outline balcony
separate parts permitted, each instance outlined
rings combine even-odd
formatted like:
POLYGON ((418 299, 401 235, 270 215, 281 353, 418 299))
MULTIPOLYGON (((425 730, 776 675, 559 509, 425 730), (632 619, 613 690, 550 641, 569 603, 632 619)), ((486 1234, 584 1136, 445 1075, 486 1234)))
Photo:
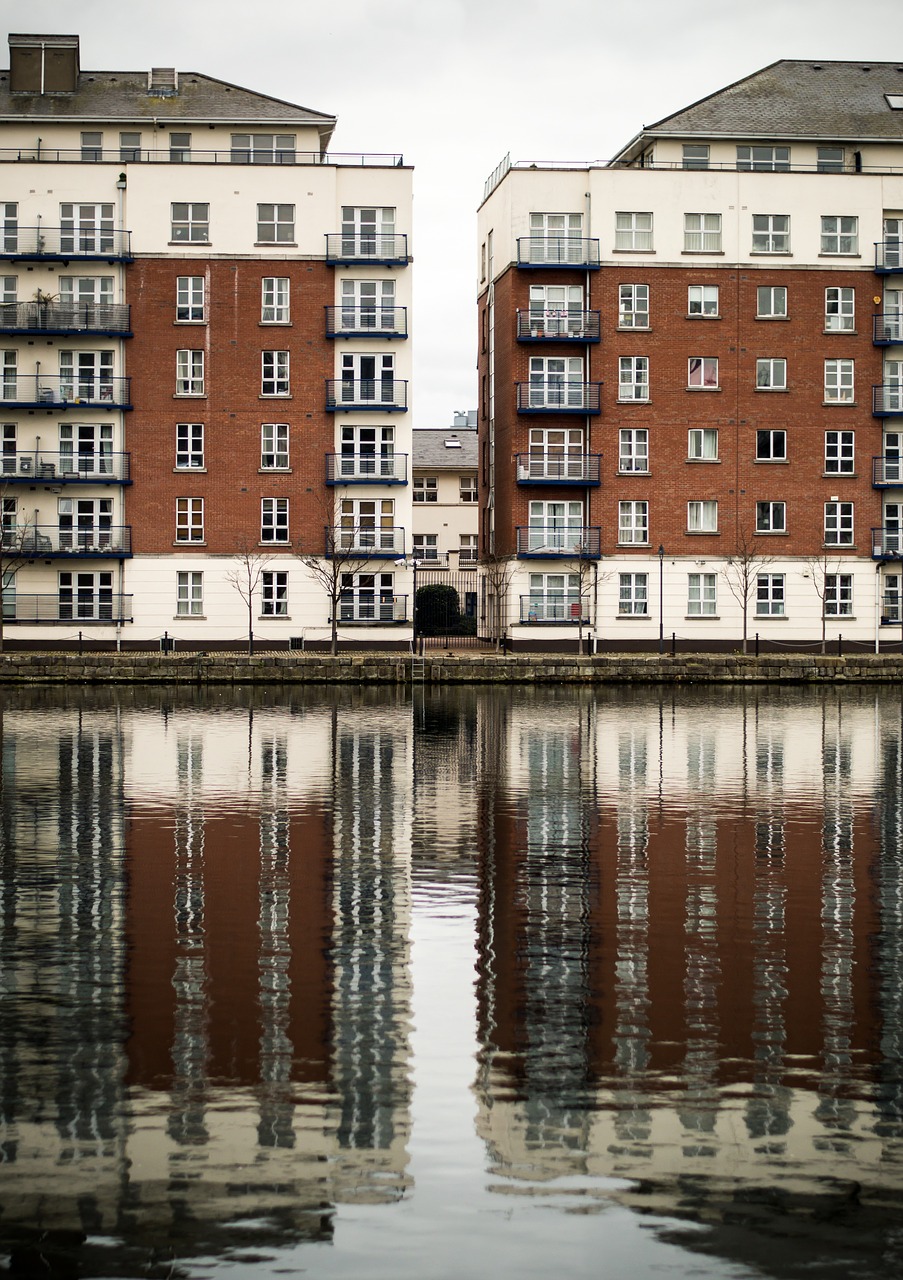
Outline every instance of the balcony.
POLYGON ((407 381, 390 379, 343 379, 326 380, 326 411, 331 412, 346 410, 397 412, 407 412, 407 381))
POLYGON ((889 274, 903 271, 903 242, 899 239, 875 242, 875 265, 874 269, 877 274, 889 274))
POLYGON ((330 338, 350 338, 354 337, 403 339, 408 337, 407 318, 407 308, 402 306, 373 305, 349 306, 342 305, 326 307, 326 336, 330 338))
POLYGON ((390 265, 406 265, 409 261, 406 234, 372 232, 355 233, 326 233, 326 264, 331 265, 355 265, 359 264, 390 265))
POLYGON ((517 528, 517 556, 523 558, 564 558, 575 560, 599 559, 601 555, 601 529, 597 527, 567 527, 554 525, 533 525, 517 528))
POLYGON ((524 236, 517 239, 517 265, 524 268, 565 267, 587 270, 596 270, 600 268, 599 240, 572 236, 524 236))
POLYGON ((886 592, 881 597, 881 612, 880 619, 881 625, 900 624, 902 620, 900 606, 900 595, 896 592, 886 592))
POLYGON ((79 557, 131 557, 131 526, 109 526, 61 528, 55 525, 29 525, 18 529, 4 529, 2 533, 2 545, 6 555, 22 558, 79 557))
POLYGON ((584 624, 589 624, 589 602, 576 590, 561 592, 534 593, 529 596, 520 596, 520 623, 525 624, 558 624, 571 623, 578 624, 582 620, 584 624))
POLYGON ((600 312, 595 310, 586 311, 570 308, 556 311, 517 310, 517 339, 522 342, 552 342, 599 343, 601 334, 600 312))
POLYGON ((112 164, 119 168, 127 164, 170 164, 177 163, 235 165, 287 165, 333 167, 374 167, 397 168, 404 167, 404 156, 399 153, 342 153, 298 150, 294 147, 249 148, 237 146, 219 150, 183 147, 171 148, 167 139, 158 150, 127 146, 108 148, 93 147, 59 148, 43 146, 39 139, 36 146, 0 148, 0 162, 8 162, 112 164))
POLYGON ((561 454, 519 454, 516 458, 516 478, 518 484, 553 484, 585 486, 599 486, 601 455, 561 454))
POLYGON ((372 453, 326 454, 326 484, 331 486, 351 484, 402 485, 407 484, 407 468, 408 456, 404 454, 378 454, 372 453))
POLYGON ((78 334, 126 338, 132 336, 130 328, 130 307, 126 304, 111 304, 43 302, 0 303, 0 334, 46 336, 78 334))
POLYGON ((111 625, 132 621, 132 595, 75 589, 74 595, 11 593, 5 596, 3 603, 4 624, 76 624, 80 627, 88 625, 111 625))
POLYGON ((99 375, 95 378, 49 375, 40 374, 3 376, 0 386, 0 404, 32 408, 68 410, 75 407, 86 408, 131 410, 130 395, 130 378, 99 375))
POLYGON ((95 485, 130 484, 130 453, 59 453, 41 450, 3 454, 0 458, 0 483, 32 483, 36 481, 58 485, 68 484, 95 485))
POLYGON ((532 379, 529 383, 516 383, 517 412, 524 414, 550 413, 563 414, 598 415, 601 411, 601 383, 568 382, 556 379, 532 379))
POLYGON ((872 458, 872 483, 874 488, 882 488, 894 486, 903 486, 903 457, 897 456, 881 456, 872 458))
POLYGON ((131 232, 102 228, 59 228, 42 226, 0 229, 0 260, 48 260, 68 262, 73 259, 112 262, 132 262, 133 258, 130 246, 131 232))
POLYGON ((873 345, 881 346, 899 343, 903 343, 903 312, 891 312, 878 314, 873 316, 873 345))
POLYGON ((873 386, 872 391, 872 417, 885 417, 903 413, 903 383, 885 383, 873 386))
POLYGON ((872 558, 876 560, 889 559, 903 559, 903 529, 897 526, 885 526, 871 529, 872 541, 872 558))
POLYGON ((371 526, 342 526, 325 529, 325 554, 328 558, 379 559, 397 558, 404 555, 404 529, 399 527, 376 527, 371 526))
POLYGON ((385 593, 359 591, 341 592, 339 603, 339 622, 343 625, 371 625, 404 623, 408 621, 408 596, 385 593))

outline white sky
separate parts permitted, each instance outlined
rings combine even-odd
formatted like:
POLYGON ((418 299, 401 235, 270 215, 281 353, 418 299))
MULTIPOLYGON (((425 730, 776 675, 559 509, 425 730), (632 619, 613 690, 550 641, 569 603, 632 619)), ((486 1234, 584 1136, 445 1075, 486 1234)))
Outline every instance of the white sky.
POLYGON ((476 407, 476 221, 484 180, 508 151, 513 160, 606 160, 642 127, 780 58, 903 60, 903 8, 898 0, 687 0, 570 0, 560 6, 548 0, 269 0, 268 4, 232 0, 0 0, 4 31, 80 34, 82 68, 134 70, 162 66, 198 71, 338 116, 333 150, 399 152, 415 167, 415 300, 411 321, 415 354, 414 427, 449 426, 453 411, 476 407))

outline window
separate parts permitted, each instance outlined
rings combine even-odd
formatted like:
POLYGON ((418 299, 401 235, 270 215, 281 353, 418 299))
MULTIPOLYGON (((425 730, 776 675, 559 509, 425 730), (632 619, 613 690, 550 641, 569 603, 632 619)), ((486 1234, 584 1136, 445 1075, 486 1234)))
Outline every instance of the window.
POLYGON ((16 471, 17 467, 16 457, 17 453, 17 424, 13 423, 2 424, 2 440, 0 460, 0 468, 2 468, 2 474, 7 475, 16 471))
POLYGON ((583 289, 580 285, 530 285, 528 319, 531 337, 584 336, 586 328, 583 310, 583 289))
POLYGON ((281 278, 265 277, 262 281, 262 300, 261 323, 288 323, 290 319, 289 293, 290 287, 289 278, 281 278))
POLYGON ((685 213, 684 218, 684 252, 701 252, 720 253, 722 246, 721 213, 685 213))
MULTIPOLYGON (((344 622, 394 621, 395 617, 394 575, 390 572, 377 573, 342 573, 341 578, 341 592, 339 602, 339 619, 344 622)), ((404 604, 403 598, 399 603, 404 604)))
POLYGON ((825 401, 852 403, 854 398, 854 361, 850 359, 830 359, 825 361, 825 401))
POLYGON ((689 617, 715 616, 717 599, 716 592, 716 573, 690 573, 688 577, 688 613, 689 617))
POLYGON ((756 431, 756 460, 770 462, 785 462, 787 458, 786 443, 786 431, 782 429, 773 430, 769 429, 756 431))
POLYGON ((584 480, 588 479, 587 462, 585 455, 584 433, 582 428, 531 428, 529 435, 529 454, 526 460, 521 459, 519 479, 549 480, 562 479, 584 480))
POLYGON ((415 477, 413 481, 413 502, 418 503, 436 503, 438 499, 438 481, 436 477, 415 477))
POLYGON ((825 616, 852 616, 853 610, 853 577, 849 574, 825 574, 824 585, 824 608, 825 616))
POLYGON ((396 211, 394 207, 361 207, 343 206, 341 212, 341 252, 343 257, 370 260, 397 257, 398 249, 396 244, 395 227, 396 211))
POLYGON ((114 364, 114 351, 59 351, 59 392, 61 400, 68 401, 76 399, 113 402, 114 396, 113 370, 114 364))
POLYGON ((545 622, 566 621, 579 617, 582 603, 579 574, 531 573, 529 577, 529 596, 521 601, 522 616, 526 605, 526 622, 545 622))
POLYGON ((786 365, 786 359, 780 358, 758 358, 756 362, 756 389, 763 390, 783 391, 787 388, 786 365))
POLYGON ((835 546, 852 546, 854 529, 853 522, 854 510, 853 503, 847 502, 830 501, 825 504, 824 540, 826 545, 835 546))
POLYGON ((649 327, 649 286, 645 284, 621 284, 619 288, 619 313, 618 324, 620 328, 645 329, 649 327))
POLYGON ((718 358, 702 357, 693 357, 688 360, 688 387, 695 388, 712 389, 718 387, 718 358))
POLYGON ((850 332, 854 330, 855 316, 855 292, 853 287, 835 287, 826 287, 825 296, 825 329, 829 331, 845 331, 850 332))
POLYGON ((699 316, 714 317, 719 315, 719 288, 715 285, 690 285, 688 289, 688 315, 693 316, 699 316))
POLYGON ((403 530, 396 531, 394 524, 394 499, 343 499, 340 504, 340 524, 338 532, 338 547, 344 551, 397 551, 402 540, 403 530))
POLYGON ((364 426, 342 425, 340 433, 340 454, 337 460, 337 478, 364 479, 370 477, 381 477, 389 480, 400 478, 396 463, 394 447, 394 428, 390 426, 364 426))
MULTIPOLYGON (((341 305, 338 312, 341 331, 349 333, 373 331, 392 333, 404 329, 404 308, 395 309, 395 280, 368 280, 343 279, 341 283, 341 305)), ((533 291, 531 290, 531 317, 533 313, 533 291)))
POLYGON ((649 362, 647 357, 619 357, 619 387, 618 392, 619 400, 626 401, 647 401, 649 397, 649 362))
POLYGON ((17 393, 17 350, 4 350, 0 354, 2 360, 2 390, 0 394, 4 400, 15 400, 17 393))
POLYGON ((279 164, 291 164, 295 162, 296 135, 254 134, 231 134, 231 162, 236 163, 279 164))
POLYGON ((204 243, 209 241, 209 203, 174 202, 171 206, 171 241, 176 242, 204 243))
POLYGON ((60 247, 62 253, 81 253, 88 254, 113 252, 116 239, 113 204, 79 204, 64 202, 60 204, 60 247))
POLYGON ((177 362, 176 395, 185 396, 200 396, 205 394, 204 363, 204 350, 177 350, 177 362))
POLYGON ((766 253, 785 254, 790 252, 790 215, 754 214, 752 218, 753 233, 752 238, 752 253, 766 253))
POLYGON ((691 533, 716 533, 718 528, 718 505, 716 501, 708 500, 702 501, 694 500, 687 503, 687 530, 691 533))
POLYGON ((263 244, 273 243, 284 244, 294 243, 295 235, 295 206, 291 204, 278 204, 265 203, 257 205, 257 242, 263 244))
POLYGON ((787 314, 787 288, 783 286, 758 286, 757 291, 757 318, 785 318, 787 314))
POLYGON ((191 134, 186 132, 170 132, 169 139, 170 162, 190 162, 191 134))
POLYGON ((682 144, 682 167, 686 170, 706 170, 709 165, 710 148, 708 144, 682 144))
POLYGON ((113 620, 113 574, 109 572, 66 572, 58 573, 59 603, 59 619, 98 620, 113 620))
POLYGON ((844 168, 845 156, 844 148, 839 146, 817 146, 817 172, 843 172, 844 168))
POLYGON ((373 355, 344 353, 341 360, 340 402, 344 404, 383 404, 390 405, 396 403, 396 394, 404 404, 405 384, 400 382, 396 388, 394 376, 394 354, 373 355))
POLYGON ((266 423, 261 425, 261 469, 287 469, 289 465, 289 424, 273 423, 266 423))
POLYGON ((438 534, 414 533, 413 538, 413 554, 416 559, 428 561, 439 561, 438 534))
POLYGON ((0 243, 5 251, 15 252, 18 246, 18 203, 2 202, 0 206, 0 243))
POLYGON ((181 617, 190 616, 202 616, 203 610, 203 574, 199 572, 181 572, 177 572, 177 615, 181 617))
POLYGON ((529 404, 531 408, 579 408, 584 406, 585 398, 583 358, 579 357, 531 357, 529 363, 529 404))
POLYGON ((534 263, 564 264, 585 262, 586 247, 582 237, 583 219, 581 213, 550 213, 532 212, 530 216, 529 260, 534 263))
POLYGON ((69 473, 70 478, 77 473, 84 479, 111 478, 114 474, 113 451, 113 423, 96 424, 86 423, 59 423, 59 466, 62 474, 69 473))
POLYGON ((688 459, 694 461, 715 461, 718 457, 718 428, 695 428, 688 431, 688 459))
POLYGON ((756 576, 756 616, 773 617, 785 616, 785 575, 764 573, 756 576))
POLYGON ((648 472, 649 467, 648 444, 648 429, 619 429, 619 460, 618 467, 619 471, 629 473, 648 472))
POLYGON ((289 498, 262 498, 261 503, 261 543, 287 543, 289 539, 289 498))
POLYGON ((825 474, 844 475, 851 475, 854 471, 854 442, 855 436, 853 430, 830 430, 825 432, 825 474))
POLYGON ((459 564, 471 563, 475 564, 478 559, 478 535, 474 534, 460 534, 459 564))
POLYGON ((648 544, 648 501, 620 501, 619 506, 619 521, 618 540, 620 544, 648 544))
POLYGON ((176 469, 200 469, 204 467, 204 426, 200 423, 181 423, 176 425, 176 469))
POLYGON ((755 527, 757 533, 786 533, 786 504, 782 501, 761 501, 756 503, 756 523, 755 527))
POLYGON ((120 132, 119 138, 120 142, 120 163, 141 162, 141 132, 120 132))
POLYGON ((653 216, 651 212, 616 212, 616 225, 615 250, 646 252, 653 250, 653 216))
POLYGON ((474 503, 478 501, 478 496, 477 479, 476 475, 470 475, 459 477, 459 501, 462 503, 474 503))
POLYGON ((105 308, 113 305, 114 293, 114 282, 112 276, 59 276, 59 291, 60 301, 65 308, 77 309, 80 321, 93 319, 102 321, 106 318, 103 313, 97 314, 95 308, 105 308))
POLYGON ((821 217, 821 253, 831 255, 851 255, 858 254, 858 217, 829 215, 821 217))
POLYGON ((262 365, 261 396, 288 396, 290 392, 289 371, 289 351, 265 351, 261 353, 262 365))
POLYGON ((790 148, 785 146, 737 145, 737 168, 741 170, 766 171, 787 171, 790 167, 790 148))
POLYGON ((0 278, 0 303, 8 305, 15 305, 17 301, 17 290, 18 280, 17 276, 4 276, 0 278))
POLYGON ((97 162, 103 160, 103 134, 99 132, 81 132, 81 161, 97 162))
POLYGON ((189 498, 176 498, 176 541, 183 543, 202 543, 204 539, 204 499, 199 497, 189 498))
POLYGON ((618 612, 622 615, 644 616, 648 615, 648 575, 644 573, 619 573, 619 603, 618 612))
POLYGON ((262 617, 286 617, 288 613, 288 573, 284 571, 263 571, 262 576, 262 617))
POLYGON ((179 276, 177 280, 177 321, 205 321, 205 280, 203 276, 179 276))

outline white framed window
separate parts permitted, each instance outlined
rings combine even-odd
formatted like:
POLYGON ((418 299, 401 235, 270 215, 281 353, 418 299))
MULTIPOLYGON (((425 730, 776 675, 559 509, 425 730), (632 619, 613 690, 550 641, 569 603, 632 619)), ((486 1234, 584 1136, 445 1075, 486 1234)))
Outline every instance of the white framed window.
POLYGON ((290 322, 290 278, 276 277, 263 277, 262 282, 262 292, 261 323, 274 324, 284 324, 290 322))
POLYGON ((260 539, 262 543, 289 543, 289 498, 261 498, 261 532, 260 539))
POLYGON ((261 356, 262 365, 261 390, 261 396, 271 396, 284 397, 290 395, 289 366, 289 351, 262 351, 261 356))
POLYGON ((763 429, 756 432, 756 460, 762 462, 787 462, 787 434, 785 429, 763 429))
POLYGON ((688 290, 688 315, 693 316, 715 317, 719 316, 719 287, 715 285, 689 285, 688 290))
POLYGON ((824 504, 825 517, 824 522, 824 541, 827 546, 852 546, 854 533, 854 504, 850 502, 829 501, 824 504))
POLYGON ((395 237, 396 227, 396 209, 392 207, 365 207, 343 206, 341 212, 342 255, 347 257, 366 260, 397 257, 397 249, 395 237))
POLYGON ((649 362, 648 357, 642 356, 629 357, 619 357, 619 379, 618 398, 622 401, 647 401, 649 397, 649 362))
POLYGON ((649 458, 648 429, 628 428, 621 428, 619 432, 619 452, 618 471, 625 473, 646 473, 649 469, 649 458))
POLYGON ((752 219, 752 253, 761 253, 786 254, 790 252, 790 216, 785 214, 753 214, 752 219))
POLYGON ((176 427, 176 469, 204 469, 204 425, 200 423, 179 423, 176 427))
POLYGON ((529 434, 529 453, 526 463, 526 477, 533 479, 572 479, 579 480, 587 478, 587 461, 584 455, 584 433, 582 428, 531 428, 529 434))
POLYGON ((472 504, 478 502, 478 493, 477 476, 475 475, 465 475, 459 477, 459 502, 463 503, 472 504))
POLYGON ((682 167, 686 170, 706 170, 709 166, 710 148, 708 144, 682 144, 682 167))
POLYGON ((415 558, 424 561, 431 561, 435 562, 439 560, 438 534, 416 533, 413 536, 413 553, 415 558))
POLYGON ((825 330, 833 332, 841 331, 853 332, 855 324, 855 291, 853 287, 844 287, 832 286, 825 289, 825 330))
POLYGON ((113 572, 77 572, 66 571, 58 573, 59 602, 59 619, 98 620, 111 620, 113 616, 113 572))
POLYGON ((120 155, 120 163, 141 162, 141 132, 127 131, 119 133, 120 155))
POLYGON ((190 572, 178 571, 177 576, 177 601, 176 614, 181 617, 203 615, 203 574, 199 572, 190 572))
POLYGON ((620 284, 619 289, 619 309, 618 324, 619 328, 640 329, 647 329, 649 325, 649 286, 645 284, 620 284))
POLYGON ((103 160, 103 133, 96 131, 81 131, 81 161, 96 162, 103 160))
POLYGON ((204 350, 181 349, 177 351, 176 390, 176 396, 201 396, 205 394, 204 350))
POLYGON ((852 216, 826 215, 821 217, 821 253, 827 255, 858 255, 858 217, 852 216))
POLYGON ((531 357, 529 363, 529 403, 531 408, 581 408, 585 403, 584 364, 582 356, 571 357, 531 357))
POLYGON ((786 518, 786 503, 782 501, 757 501, 756 506, 756 522, 755 527, 757 533, 785 533, 787 529, 786 518))
POLYGON ((394 442, 395 444, 394 426, 373 426, 343 425, 340 431, 340 454, 337 460, 338 478, 363 479, 369 477, 391 479, 397 478, 394 442))
POLYGON ((341 403, 394 404, 396 396, 405 394, 403 384, 396 389, 395 376, 394 353, 390 352, 380 355, 347 352, 341 355, 341 380, 339 392, 341 403))
POLYGON ((851 430, 827 430, 825 434, 825 473, 836 475, 850 475, 854 474, 855 450, 855 433, 851 430))
POLYGON ((688 361, 688 374, 687 385, 692 388, 717 389, 719 384, 718 377, 718 359, 710 357, 691 357, 688 361))
POLYGON ((204 499, 199 497, 176 498, 176 542, 183 543, 204 543, 204 499))
POLYGON ((716 461, 718 457, 718 428, 693 428, 688 430, 688 460, 697 461, 716 461))
POLYGON ((585 545, 584 510, 582 501, 548 501, 536 500, 529 503, 529 525, 528 530, 529 548, 531 552, 548 552, 554 555, 571 552, 579 554, 585 545))
MULTIPOLYGON (((18 205, 14 202, 0 202, 0 243, 5 251, 15 252, 18 246, 18 205)), ((71 205, 66 207, 71 209, 71 205)))
POLYGON ((648 526, 649 506, 648 501, 643 500, 635 501, 619 501, 619 519, 618 540, 619 544, 648 544, 648 526))
POLYGON ((618 611, 620 615, 648 616, 648 574, 644 572, 636 573, 627 572, 619 574, 619 600, 618 611))
POLYGON ((110 203, 95 204, 62 202, 60 206, 60 246, 62 252, 91 253, 113 252, 115 239, 114 205, 110 203))
POLYGON ((625 251, 648 252, 653 250, 653 214, 649 212, 616 212, 615 249, 625 251))
POLYGON ((854 361, 850 359, 826 359, 825 364, 825 387, 824 394, 826 402, 840 402, 851 403, 854 399, 854 361))
POLYGON ((209 242, 209 203, 187 202, 173 202, 171 206, 171 241, 176 242, 203 243, 209 242))
POLYGON ((62 401, 75 399, 109 401, 114 401, 114 386, 113 379, 114 351, 70 351, 60 350, 59 355, 59 391, 62 401))
POLYGON ((277 164, 294 164, 296 157, 296 135, 288 134, 258 133, 254 134, 231 134, 231 162, 236 163, 277 164))
POLYGON ((340 324, 342 332, 381 331, 389 333, 404 329, 401 323, 404 314, 402 309, 396 310, 395 280, 370 280, 342 279, 341 284, 340 324))
POLYGON ((717 594, 717 575, 713 573, 690 573, 688 577, 688 602, 687 611, 689 617, 712 617, 716 616, 717 594))
POLYGON ((844 171, 845 163, 845 149, 841 146, 835 146, 826 145, 817 147, 817 160, 816 171, 822 173, 839 173, 844 171))
POLYGON ((111 477, 114 473, 113 450, 114 427, 112 423, 59 423, 59 463, 61 473, 80 474, 83 478, 94 477, 111 477))
POLYGON ((788 311, 788 294, 786 286, 758 286, 757 291, 757 318, 786 318, 788 311))
POLYGON ((197 322, 206 320, 205 307, 205 280, 203 276, 178 276, 177 281, 177 293, 176 320, 182 322, 197 322))
POLYGON ((478 534, 461 534, 459 537, 459 564, 471 563, 476 564, 478 560, 478 534))
POLYGON ((414 477, 412 495, 414 503, 438 503, 438 477, 422 477, 414 477))
POLYGON ((261 585, 262 617, 286 617, 288 613, 288 573, 284 571, 272 571, 266 570, 262 572, 261 585))
POLYGON ((269 203, 257 203, 257 242, 261 244, 294 244, 295 234, 295 204, 269 203))
MULTIPOLYGON (((18 280, 17 276, 4 276, 0 278, 0 303, 8 305, 15 305, 17 301, 17 292, 18 280)), ((62 290, 62 277, 60 282, 62 290)))
POLYGON ((582 238, 583 230, 583 216, 579 213, 552 213, 530 212, 530 238, 529 242, 530 260, 535 263, 561 264, 582 262, 586 250, 582 238))
POLYGON ((399 542, 394 524, 395 512, 393 499, 342 499, 339 505, 340 519, 338 546, 343 550, 396 550, 399 542))
POLYGON ((17 393, 17 364, 18 352, 14 349, 0 351, 0 360, 2 360, 2 368, 0 368, 0 396, 5 400, 15 400, 17 393))
POLYGON ((342 573, 341 578, 341 592, 339 602, 339 619, 344 622, 355 622, 394 621, 396 600, 394 588, 394 576, 392 572, 376 573, 342 573))
POLYGON ((283 423, 263 423, 261 427, 261 469, 270 469, 283 470, 289 468, 289 424, 283 423))
POLYGON ((825 574, 824 585, 824 607, 825 615, 829 617, 846 616, 853 616, 853 578, 851 574, 825 574))
POLYGON ((188 163, 191 158, 191 132, 170 132, 169 137, 169 157, 171 162, 180 163, 188 163))
POLYGON ((790 148, 785 146, 739 145, 736 149, 737 153, 737 168, 741 170, 764 171, 788 171, 790 167, 790 148))
POLYGON ((691 533, 716 533, 718 529, 718 506, 717 501, 709 500, 694 500, 687 503, 687 531, 691 533))
POLYGON ((785 358, 756 358, 756 390, 762 390, 783 391, 787 389, 787 363, 785 358))
POLYGON ((720 213, 684 213, 684 252, 702 253, 700 252, 720 253, 722 248, 722 217, 720 213))
POLYGON ((766 617, 781 617, 785 615, 785 574, 759 573, 756 579, 756 615, 766 617))
MULTIPOLYGON (((59 281, 59 290, 60 302, 66 307, 79 309, 80 318, 91 319, 94 315, 93 308, 113 306, 114 297, 114 280, 112 276, 60 276, 59 281)), ((14 296, 3 300, 16 301, 14 296)))

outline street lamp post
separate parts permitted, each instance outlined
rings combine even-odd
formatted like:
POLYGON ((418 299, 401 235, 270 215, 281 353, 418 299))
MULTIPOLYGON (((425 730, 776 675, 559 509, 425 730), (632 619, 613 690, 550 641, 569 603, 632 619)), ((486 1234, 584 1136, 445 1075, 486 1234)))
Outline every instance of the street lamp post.
POLYGON ((660 544, 658 549, 659 565, 660 570, 659 575, 659 612, 660 616, 659 639, 659 654, 663 654, 664 638, 663 605, 663 563, 665 552, 663 544, 660 544))

